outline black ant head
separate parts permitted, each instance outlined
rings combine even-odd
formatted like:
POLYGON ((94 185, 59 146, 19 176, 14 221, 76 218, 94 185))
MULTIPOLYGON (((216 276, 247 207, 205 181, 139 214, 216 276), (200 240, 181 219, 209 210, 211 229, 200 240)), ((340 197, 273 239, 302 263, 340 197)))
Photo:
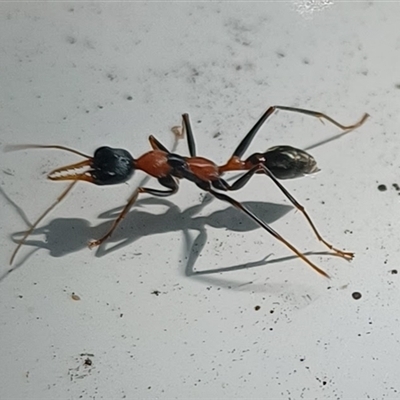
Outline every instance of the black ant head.
POLYGON ((314 173, 319 171, 316 161, 310 154, 305 151, 289 146, 283 145, 285 146, 277 146, 270 148, 263 154, 264 158, 264 165, 279 179, 291 179, 314 173))
POLYGON ((111 185, 125 182, 133 175, 135 168, 135 160, 127 150, 108 147, 104 146, 97 149, 95 152, 91 162, 91 169, 89 172, 93 183, 99 185, 111 185))
POLYGON ((84 157, 87 160, 73 164, 58 168, 48 174, 48 178, 53 181, 70 180, 77 180, 86 181, 98 185, 111 185, 125 182, 132 176, 135 169, 135 161, 128 151, 121 149, 115 149, 108 147, 101 147, 96 150, 93 157, 84 154, 61 146, 48 146, 51 148, 57 148, 75 153, 84 157))

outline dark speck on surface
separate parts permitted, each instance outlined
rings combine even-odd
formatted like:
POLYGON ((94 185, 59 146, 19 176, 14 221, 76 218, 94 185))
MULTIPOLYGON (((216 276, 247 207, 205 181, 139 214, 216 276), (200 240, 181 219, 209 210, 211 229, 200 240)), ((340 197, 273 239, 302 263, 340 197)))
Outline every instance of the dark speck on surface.
POLYGON ((133 98, 132 96, 127 96, 126 99, 130 101, 134 99, 133 98))
POLYGON ((110 73, 109 74, 108 72, 107 77, 110 81, 112 81, 117 78, 116 77, 114 74, 110 73))
POLYGON ((386 185, 382 184, 378 185, 378 190, 381 191, 386 191, 387 189, 386 185))
POLYGON ((257 305, 254 307, 255 311, 261 310, 259 309, 262 308, 258 305, 257 305))
POLYGON ((390 271, 392 275, 393 274, 398 274, 398 270, 394 269, 390 271))
POLYGON ((353 299, 358 300, 362 297, 361 293, 359 292, 353 292, 352 295, 353 299))
POLYGON ((77 39, 71 36, 68 36, 67 38, 67 42, 71 44, 75 44, 77 40, 75 40, 77 39))
POLYGON ((84 365, 87 366, 91 366, 92 364, 92 360, 90 358, 86 358, 84 361, 84 365))

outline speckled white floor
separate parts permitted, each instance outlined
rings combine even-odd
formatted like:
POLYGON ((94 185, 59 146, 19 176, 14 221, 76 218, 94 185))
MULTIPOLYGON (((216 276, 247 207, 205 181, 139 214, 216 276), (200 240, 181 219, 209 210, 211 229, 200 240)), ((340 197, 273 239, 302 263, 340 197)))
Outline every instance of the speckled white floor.
MULTIPOLYGON (((322 171, 314 176, 283 183, 306 208, 323 235, 339 247, 354 251, 357 257, 350 263, 338 258, 310 254, 310 258, 333 277, 330 281, 318 275, 286 248, 227 205, 209 198, 193 185, 183 181, 177 196, 162 200, 143 196, 105 247, 96 252, 86 249, 87 241, 104 233, 116 212, 145 177, 138 173, 128 184, 105 188, 81 183, 34 232, 19 253, 12 274, 7 273, 15 239, 56 199, 66 185, 46 180, 46 173, 57 167, 80 160, 77 156, 53 150, 33 150, 2 154, 0 173, 1 246, 0 259, 0 399, 235 398, 329 399, 338 398, 398 398, 400 288, 399 277, 399 144, 400 62, 399 7, 398 3, 319 1, 277 2, 184 2, 0 3, 0 145, 25 143, 61 144, 90 154, 102 145, 126 148, 136 157, 149 149, 148 134, 154 134, 170 148, 174 140, 169 128, 179 124, 184 111, 191 114, 199 153, 222 164, 266 108, 275 104, 310 108, 327 114, 345 124, 354 123, 367 111, 372 117, 358 130, 325 144, 315 145, 340 133, 336 127, 306 116, 281 112, 270 119, 252 144, 249 154, 281 143, 311 149, 322 171)), ((300 213, 296 212, 267 178, 259 175, 244 189, 233 194, 300 249, 306 252, 324 251, 300 213)), ((187 144, 180 142, 177 153, 187 154, 187 144)))

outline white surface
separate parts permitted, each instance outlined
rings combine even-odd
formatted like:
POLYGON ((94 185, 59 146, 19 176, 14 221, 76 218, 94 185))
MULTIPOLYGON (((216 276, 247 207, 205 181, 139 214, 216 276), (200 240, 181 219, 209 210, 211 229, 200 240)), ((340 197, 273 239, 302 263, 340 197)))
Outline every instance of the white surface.
MULTIPOLYGON (((10 236, 27 228, 22 212, 32 221, 59 195, 64 185, 45 180, 47 171, 80 159, 63 152, 34 150, 2 154, 1 171, 0 398, 83 399, 98 398, 399 398, 399 276, 389 271, 399 268, 399 193, 391 184, 399 183, 399 45, 399 3, 338 2, 307 15, 301 2, 275 3, 4 3, 0 5, 0 83, 1 146, 11 143, 62 144, 90 154, 101 145, 125 147, 136 157, 149 149, 147 137, 151 132, 170 147, 172 143, 171 126, 179 124, 182 112, 191 113, 199 153, 222 164, 268 105, 281 104, 321 110, 344 123, 354 123, 366 111, 372 118, 359 130, 312 150, 322 170, 316 177, 284 182, 288 189, 304 204, 325 237, 338 246, 357 252, 352 263, 333 257, 310 256, 334 278, 330 281, 319 276, 266 233, 247 224, 246 219, 217 200, 203 204, 201 190, 182 181, 180 192, 166 203, 144 197, 106 246, 106 250, 122 241, 123 245, 104 255, 86 249, 86 241, 101 236, 112 219, 100 215, 121 206, 144 177, 138 173, 127 185, 103 188, 82 184, 42 223, 41 229, 19 253, 16 269, 8 275, 8 261, 15 245, 10 236), (268 258, 271 263, 220 273, 188 276, 186 264, 201 249, 194 267, 197 271, 227 268, 268 258), (359 301, 352 299, 355 290, 363 294, 359 301), (377 191, 378 184, 386 184, 387 192, 377 191), (88 352, 93 365, 84 365, 88 352), (186 238, 198 242, 192 249, 186 238), (81 301, 70 298, 74 292, 81 301)), ((254 210, 303 251, 324 251, 299 213, 295 213, 268 179, 260 176, 234 197, 253 204, 254 210)), ((257 137, 250 151, 261 151, 278 143, 305 148, 340 133, 336 128, 307 117, 282 112, 272 118, 257 137)), ((187 154, 186 144, 181 142, 178 152, 187 154)))

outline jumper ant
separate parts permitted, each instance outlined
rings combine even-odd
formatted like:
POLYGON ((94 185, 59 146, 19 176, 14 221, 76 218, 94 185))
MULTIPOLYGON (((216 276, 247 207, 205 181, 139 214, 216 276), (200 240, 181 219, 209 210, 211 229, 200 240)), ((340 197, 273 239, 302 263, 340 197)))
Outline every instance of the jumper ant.
POLYGON ((57 149, 75 153, 87 160, 55 169, 48 174, 48 179, 55 181, 72 181, 57 199, 34 223, 19 242, 10 259, 10 264, 12 264, 19 249, 38 224, 71 190, 78 181, 83 181, 98 185, 112 185, 126 182, 131 178, 135 170, 140 170, 153 177, 166 189, 159 189, 140 187, 135 190, 124 207, 107 232, 100 239, 89 241, 89 248, 99 246, 109 238, 133 205, 140 194, 145 193, 160 197, 166 197, 175 194, 178 190, 179 179, 187 179, 216 198, 229 203, 244 213, 257 224, 285 245, 295 254, 317 272, 329 279, 328 274, 316 265, 312 261, 266 223, 241 203, 222 192, 235 191, 244 187, 255 174, 266 174, 294 206, 303 214, 318 240, 336 255, 348 260, 353 259, 354 253, 336 248, 322 237, 305 209, 278 180, 298 177, 318 171, 315 159, 305 151, 289 146, 276 146, 268 149, 263 153, 254 153, 244 160, 242 157, 257 133, 271 115, 277 110, 281 110, 303 114, 327 121, 340 128, 346 133, 361 126, 370 115, 365 114, 356 124, 345 126, 323 113, 305 109, 282 106, 273 106, 268 108, 239 144, 227 162, 221 166, 206 158, 197 156, 194 136, 188 113, 182 116, 182 134, 186 133, 189 157, 182 156, 169 151, 164 145, 153 136, 148 136, 152 149, 135 160, 127 150, 103 146, 95 150, 93 157, 70 148, 58 145, 23 145, 9 146, 7 150, 14 150, 31 148, 57 149), (222 174, 234 171, 247 171, 231 184, 222 178, 222 174), (77 169, 88 167, 85 172, 77 172, 77 169))

